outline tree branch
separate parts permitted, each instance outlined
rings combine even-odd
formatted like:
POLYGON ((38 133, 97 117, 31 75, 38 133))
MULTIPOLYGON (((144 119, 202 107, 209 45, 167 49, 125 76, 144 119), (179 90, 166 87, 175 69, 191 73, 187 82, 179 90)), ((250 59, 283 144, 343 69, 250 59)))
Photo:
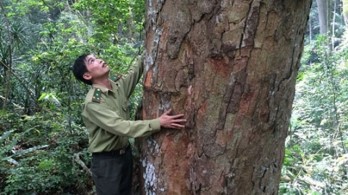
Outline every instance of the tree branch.
POLYGON ((75 153, 74 156, 74 161, 82 167, 84 171, 85 170, 90 176, 92 176, 92 172, 90 170, 80 158, 80 156, 81 152, 77 153, 75 153))

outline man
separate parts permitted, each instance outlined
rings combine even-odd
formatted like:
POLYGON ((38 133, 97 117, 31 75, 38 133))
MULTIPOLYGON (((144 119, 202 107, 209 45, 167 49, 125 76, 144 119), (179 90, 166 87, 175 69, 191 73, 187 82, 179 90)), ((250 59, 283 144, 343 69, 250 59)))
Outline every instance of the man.
POLYGON ((109 79, 109 67, 103 60, 98 58, 92 54, 84 55, 77 58, 73 66, 73 73, 77 79, 87 84, 92 86, 86 96, 82 117, 87 129, 89 133, 89 146, 88 150, 92 153, 92 164, 91 166, 92 176, 96 186, 97 195, 112 195, 110 194, 120 195, 131 194, 132 172, 132 155, 128 140, 129 137, 139 137, 149 135, 159 131, 161 127, 179 129, 184 127, 183 123, 187 121, 183 118, 183 114, 174 115, 170 115, 170 110, 167 111, 158 118, 152 120, 132 121, 129 120, 128 100, 141 76, 143 71, 143 59, 140 59, 127 76, 116 80, 109 79))

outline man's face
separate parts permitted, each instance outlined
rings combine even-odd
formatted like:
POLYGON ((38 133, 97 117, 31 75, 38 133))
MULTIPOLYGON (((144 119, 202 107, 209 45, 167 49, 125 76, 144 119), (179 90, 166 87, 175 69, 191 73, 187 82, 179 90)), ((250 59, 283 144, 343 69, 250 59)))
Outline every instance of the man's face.
POLYGON ((107 64, 101 59, 96 58, 92 53, 85 58, 86 69, 87 67, 88 72, 85 73, 84 76, 85 79, 89 80, 93 79, 94 81, 99 79, 101 78, 108 77, 108 74, 110 70, 107 64))

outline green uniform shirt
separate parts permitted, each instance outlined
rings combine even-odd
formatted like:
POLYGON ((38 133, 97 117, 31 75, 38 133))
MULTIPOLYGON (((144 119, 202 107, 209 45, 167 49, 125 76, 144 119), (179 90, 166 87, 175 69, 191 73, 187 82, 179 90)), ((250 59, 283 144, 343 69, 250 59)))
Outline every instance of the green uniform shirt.
POLYGON ((116 81, 111 81, 112 91, 103 86, 94 84, 87 94, 82 115, 83 120, 89 133, 89 146, 88 150, 93 153, 96 152, 102 152, 115 150, 128 146, 128 137, 138 137, 145 136, 160 130, 160 123, 159 119, 150 120, 134 121, 129 120, 128 100, 143 72, 143 58, 141 58, 131 70, 127 76, 116 81))

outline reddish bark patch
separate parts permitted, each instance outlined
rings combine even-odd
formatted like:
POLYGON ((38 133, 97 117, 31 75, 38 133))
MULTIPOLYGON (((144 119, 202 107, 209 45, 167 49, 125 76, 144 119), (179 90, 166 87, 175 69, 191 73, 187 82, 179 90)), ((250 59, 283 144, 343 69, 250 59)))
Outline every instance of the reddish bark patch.
POLYGON ((148 88, 152 87, 151 86, 152 80, 151 82, 152 78, 152 70, 150 70, 146 73, 144 81, 144 86, 148 88))
POLYGON ((211 65, 213 72, 215 72, 220 75, 226 78, 227 77, 228 77, 231 71, 231 68, 227 62, 222 58, 217 58, 219 59, 209 59, 209 61, 211 65))
POLYGON ((208 105, 206 101, 202 103, 198 111, 198 114, 204 116, 206 115, 207 111, 207 105, 208 105))
POLYGON ((233 71, 236 72, 237 72, 245 68, 246 67, 249 60, 250 59, 246 57, 242 57, 237 59, 234 61, 233 67, 233 71))
POLYGON ((239 112, 244 115, 249 115, 250 117, 253 113, 254 109, 251 109, 250 111, 250 107, 254 107, 254 105, 257 101, 256 100, 256 93, 253 91, 249 91, 245 93, 244 93, 240 102, 239 112))
POLYGON ((263 122, 267 122, 269 121, 269 117, 270 111, 268 105, 264 105, 261 109, 260 114, 260 120, 263 122))
POLYGON ((186 154, 187 154, 188 144, 189 140, 187 138, 183 133, 172 135, 174 134, 167 134, 164 138, 162 142, 161 148, 161 152, 163 155, 163 161, 167 163, 165 165, 162 170, 167 174, 166 182, 168 186, 167 193, 170 194, 181 194, 184 192, 188 193, 186 185, 186 180, 188 176, 188 172, 189 159, 186 154))
POLYGON ((232 136, 232 131, 217 131, 216 138, 216 143, 222 147, 226 147, 227 143, 231 140, 232 136))

